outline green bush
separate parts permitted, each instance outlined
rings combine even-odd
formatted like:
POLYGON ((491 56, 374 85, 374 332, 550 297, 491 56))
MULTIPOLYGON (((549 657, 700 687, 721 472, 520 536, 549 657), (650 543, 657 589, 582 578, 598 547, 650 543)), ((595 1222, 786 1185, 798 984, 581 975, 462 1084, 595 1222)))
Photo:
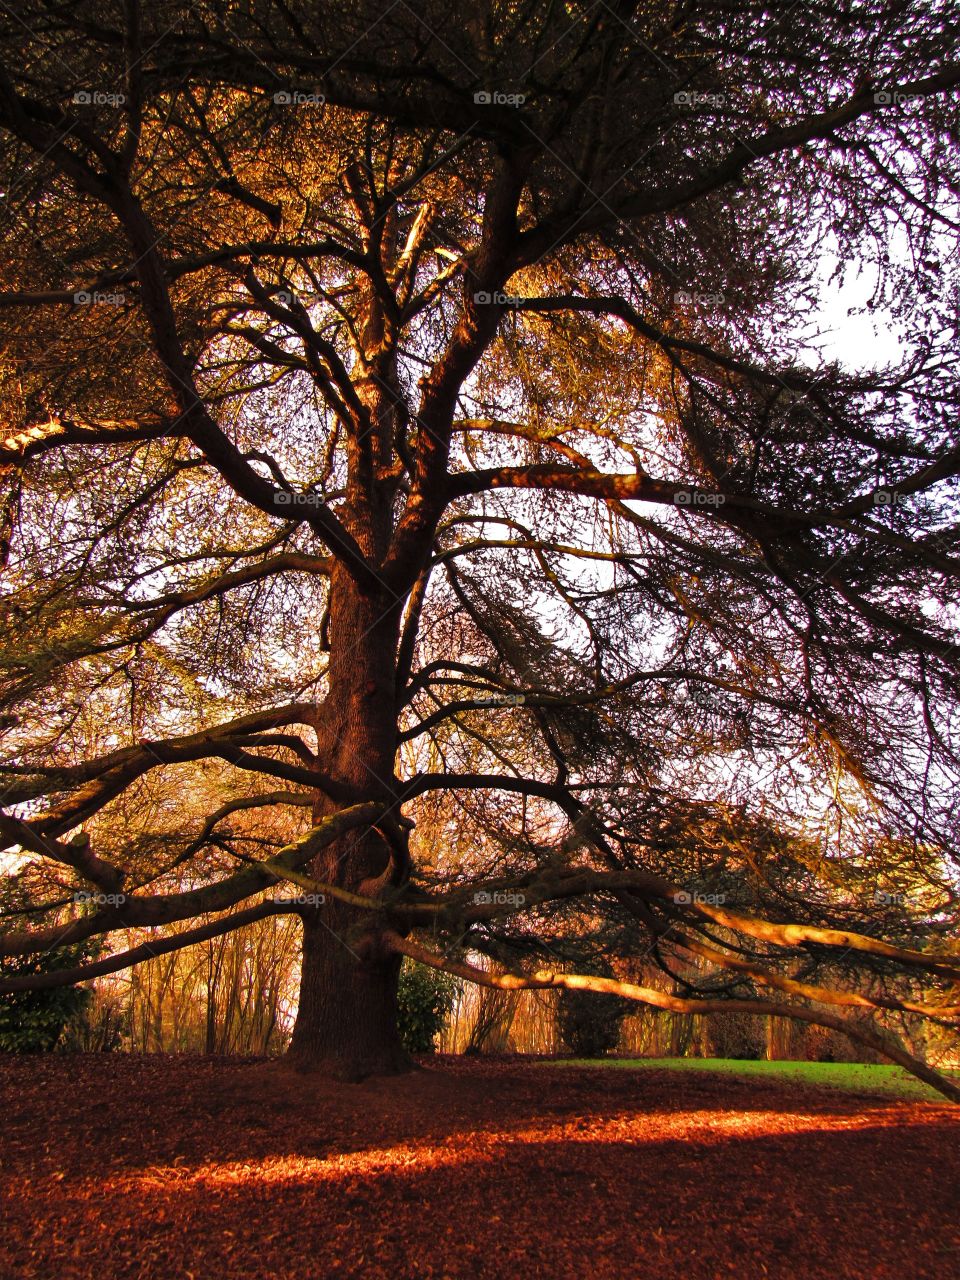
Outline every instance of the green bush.
POLYGON ((557 1008, 558 1029, 563 1043, 575 1056, 589 1058, 603 1056, 616 1048, 619 1041, 622 1021, 632 1004, 623 998, 595 992, 563 989, 560 993, 557 1008))
POLYGON ((446 1024, 460 987, 459 981, 454 977, 405 958, 401 968, 398 992, 398 1025, 402 1042, 408 1052, 420 1054, 434 1052, 436 1039, 446 1024))
MULTIPOLYGON (((0 1051, 17 1053, 48 1052, 55 1048, 68 1025, 81 1015, 91 996, 89 989, 74 987, 61 987, 43 990, 29 990, 0 994, 0 1051)), ((3 964, 3 975, 38 974, 76 966, 89 959, 90 947, 75 946, 55 948, 36 956, 11 958, 3 964)))
MULTIPOLYGON (((60 987, 51 989, 18 991, 0 994, 0 1051, 16 1053, 49 1052, 57 1046, 67 1027, 82 1014, 91 997, 89 989, 74 987, 60 987)), ((84 964, 99 953, 101 945, 96 939, 72 945, 52 948, 32 955, 5 958, 0 968, 3 976, 31 975, 72 968, 84 964)), ((35 905, 21 875, 0 881, 0 905, 8 917, 15 918, 15 913, 26 911, 35 905)))

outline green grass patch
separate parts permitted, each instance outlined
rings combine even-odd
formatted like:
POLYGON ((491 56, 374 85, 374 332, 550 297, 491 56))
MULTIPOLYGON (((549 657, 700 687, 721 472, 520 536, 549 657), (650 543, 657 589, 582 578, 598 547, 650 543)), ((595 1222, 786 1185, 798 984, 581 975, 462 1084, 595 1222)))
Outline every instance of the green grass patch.
MULTIPOLYGON (((836 1088, 894 1096, 908 1100, 943 1101, 942 1095, 897 1066, 850 1063, 829 1063, 798 1061, 761 1061, 728 1059, 666 1058, 606 1059, 557 1059, 555 1065, 582 1067, 605 1067, 615 1069, 645 1069, 713 1072, 760 1079, 778 1083, 793 1083, 836 1088)), ((941 1073, 960 1080, 960 1071, 949 1071, 941 1073)))

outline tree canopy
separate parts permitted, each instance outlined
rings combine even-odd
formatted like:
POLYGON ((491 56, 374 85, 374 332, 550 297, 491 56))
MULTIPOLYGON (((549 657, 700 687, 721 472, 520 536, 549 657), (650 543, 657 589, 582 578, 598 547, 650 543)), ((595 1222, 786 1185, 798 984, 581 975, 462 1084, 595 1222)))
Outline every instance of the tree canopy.
POLYGON ((482 982, 607 990, 669 1009, 770 1011, 835 1026, 843 1009, 903 1010, 950 1025, 957 1020, 957 473, 958 19, 930 0, 826 5, 483 3, 453 22, 444 4, 138 3, 30 3, 0 13, 0 177, 6 249, 0 289, 4 597, 0 624, 3 842, 36 860, 36 905, 5 916, 0 953, 17 958, 134 928, 162 931, 69 972, 3 973, 2 991, 74 982, 284 911, 304 919, 303 990, 292 1055, 307 1066, 349 1059, 348 1075, 403 1065, 394 1021, 402 954, 482 982), (897 363, 841 362, 823 346, 821 299, 854 273, 901 340, 897 363), (597 975, 596 953, 657 958, 670 990, 597 975), (677 976, 677 959, 704 961, 702 985, 677 976), (904 997, 904 974, 923 975, 925 995, 904 997))

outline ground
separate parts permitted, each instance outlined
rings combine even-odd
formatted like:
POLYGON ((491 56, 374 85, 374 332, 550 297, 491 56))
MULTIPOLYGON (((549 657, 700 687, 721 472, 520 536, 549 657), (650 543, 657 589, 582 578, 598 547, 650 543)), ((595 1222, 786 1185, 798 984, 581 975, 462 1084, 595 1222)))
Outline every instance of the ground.
POLYGON ((515 1060, 430 1059, 425 1069, 401 1079, 343 1086, 297 1076, 276 1063, 214 1059, 93 1055, 0 1058, 3 1185, 0 1207, 0 1280, 283 1280, 333 1277, 521 1280, 624 1277, 654 1280, 780 1277, 807 1280, 943 1280, 960 1275, 960 1106, 728 1074, 652 1068, 612 1070, 515 1060))

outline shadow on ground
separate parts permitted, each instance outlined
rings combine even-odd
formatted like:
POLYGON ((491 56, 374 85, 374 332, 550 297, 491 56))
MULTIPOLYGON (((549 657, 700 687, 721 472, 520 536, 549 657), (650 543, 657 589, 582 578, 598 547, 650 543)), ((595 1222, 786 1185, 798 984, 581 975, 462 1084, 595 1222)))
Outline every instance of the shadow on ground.
POLYGON ((0 1060, 3 1186, 0 1267, 1 1280, 238 1278, 404 1277, 598 1277, 781 1277, 922 1280, 960 1275, 956 1197, 960 1171, 960 1109, 692 1074, 553 1068, 528 1063, 439 1060, 409 1077, 343 1086, 294 1074, 275 1063, 111 1055, 0 1060))

